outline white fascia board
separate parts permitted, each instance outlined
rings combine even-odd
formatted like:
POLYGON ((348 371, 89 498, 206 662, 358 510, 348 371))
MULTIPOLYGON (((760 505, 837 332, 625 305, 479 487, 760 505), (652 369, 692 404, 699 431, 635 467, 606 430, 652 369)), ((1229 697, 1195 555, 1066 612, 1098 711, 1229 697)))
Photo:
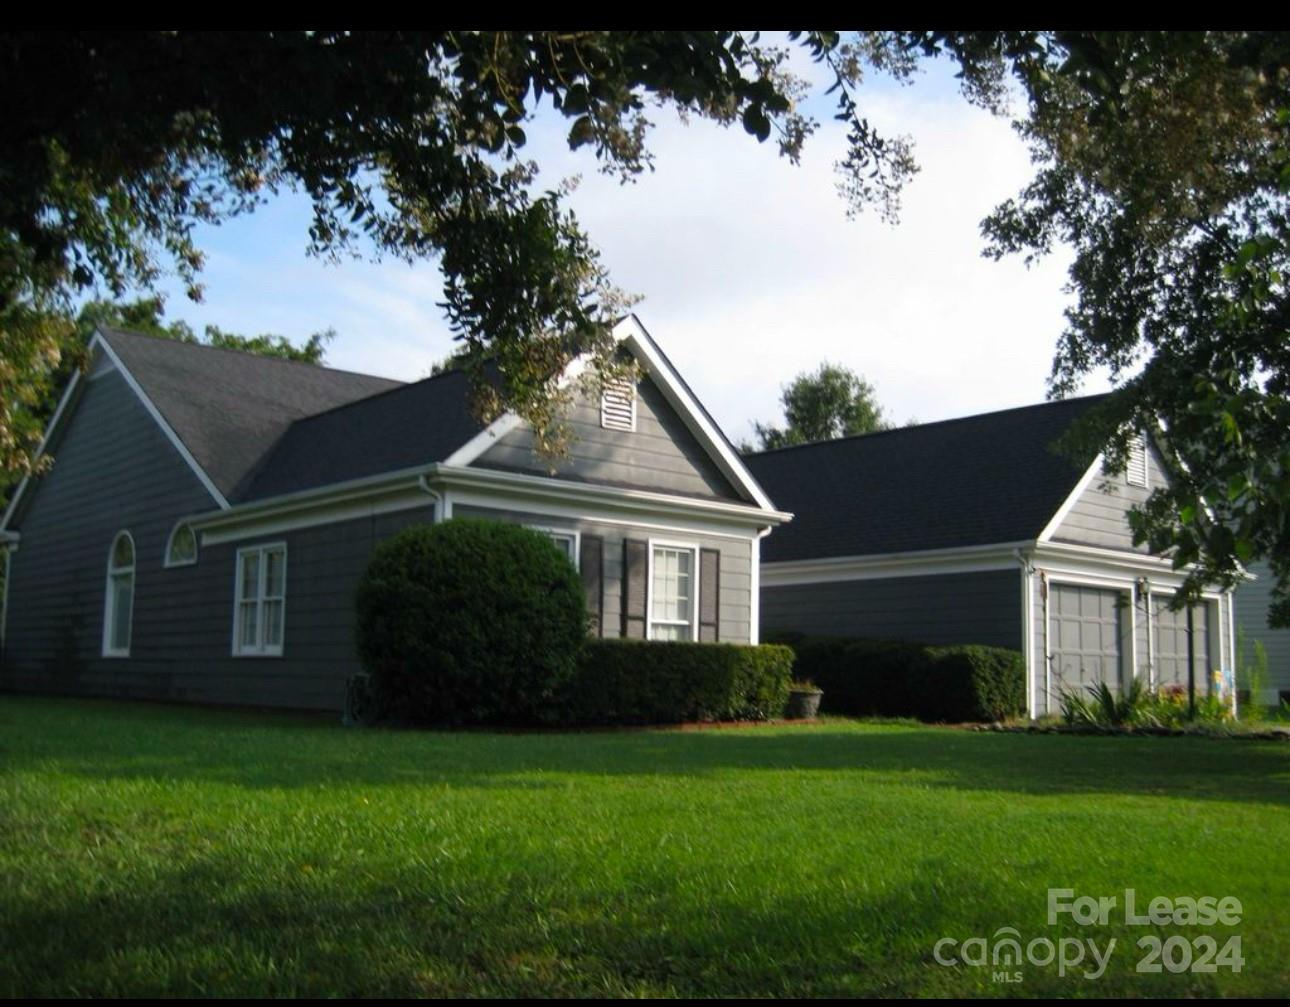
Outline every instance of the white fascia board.
MULTIPOLYGON (((512 412, 507 412, 495 419, 485 428, 445 458, 443 464, 454 466, 463 466, 471 464, 491 448, 499 440, 519 427, 523 424, 522 418, 512 412)), ((565 387, 579 377, 587 366, 589 356, 585 354, 573 360, 566 368, 557 381, 558 387, 565 387)))
POLYGON ((449 455, 445 460, 445 464, 460 466, 469 465, 481 456, 499 440, 520 426, 524 421, 514 413, 506 413, 496 419, 467 442, 449 455))
POLYGON ((1048 542, 1058 529, 1088 487, 1101 472, 1104 462, 1104 453, 1099 453, 1092 463, 1084 473, 1077 484, 1039 535, 1037 541, 1042 544, 1048 542))
POLYGON ((761 510, 750 505, 701 499, 462 466, 431 464, 285 495, 181 519, 201 534, 203 546, 427 505, 452 488, 452 499, 461 500, 460 489, 473 489, 489 494, 494 504, 504 498, 512 507, 544 501, 561 503, 571 515, 627 513, 644 517, 667 515, 688 519, 712 528, 715 534, 733 527, 763 528, 786 521, 791 515, 761 510))
POLYGON ((701 518, 655 512, 636 512, 607 508, 576 502, 562 502, 556 499, 536 496, 518 496, 489 490, 444 488, 455 506, 523 513, 546 520, 559 519, 674 536, 698 536, 742 542, 750 542, 767 529, 701 518))
POLYGON ((431 465, 426 477, 430 484, 474 488, 496 493, 543 499, 552 499, 638 513, 662 513, 695 517, 704 516, 725 522, 758 527, 775 526, 791 519, 792 514, 755 507, 749 504, 588 483, 582 483, 548 477, 472 467, 455 467, 444 464, 431 465))
MULTIPOLYGON (((38 461, 44 454, 53 434, 63 417, 73 396, 84 379, 82 370, 77 370, 68 384, 47 426, 32 461, 38 461)), ((0 531, 7 530, 10 520, 15 513, 20 500, 29 485, 31 477, 24 475, 0 522, 0 531)))
POLYGON ((228 509, 230 504, 199 464, 149 397, 100 332, 96 331, 90 342, 90 350, 100 349, 121 374, 128 385, 174 447, 221 509, 228 509))
MULTIPOLYGON (((1187 575, 1187 570, 1175 570, 1170 560, 1158 556, 1080 545, 1050 542, 1035 547, 1032 561, 1052 579, 1072 579, 1091 584, 1095 579, 1109 586, 1126 586, 1146 577, 1153 592, 1172 593, 1180 588, 1187 575)), ((1202 593, 1205 598, 1217 598, 1226 593, 1216 588, 1207 588, 1202 593)))
POLYGON ((650 376, 655 379, 664 395, 727 478, 740 488, 765 511, 776 511, 773 504, 739 457, 668 364, 656 352, 653 341, 635 315, 630 315, 615 325, 614 337, 629 348, 645 366, 650 376))
MULTIPOLYGON (((614 339, 628 348, 658 385, 665 397, 726 477, 747 494, 763 511, 780 514, 743 463, 701 408, 673 370, 658 354, 651 339, 635 315, 629 315, 617 324, 613 331, 614 339)), ((442 461, 447 466, 466 466, 474 462, 502 437, 519 427, 523 422, 516 414, 506 413, 442 461)), ((588 355, 583 355, 572 361, 560 379, 560 385, 566 385, 580 377, 589 362, 588 355)))
POLYGON ((761 564, 761 583, 765 587, 990 571, 1017 568, 1019 551, 1033 547, 1033 541, 1018 542, 946 549, 791 561, 765 562, 761 564))

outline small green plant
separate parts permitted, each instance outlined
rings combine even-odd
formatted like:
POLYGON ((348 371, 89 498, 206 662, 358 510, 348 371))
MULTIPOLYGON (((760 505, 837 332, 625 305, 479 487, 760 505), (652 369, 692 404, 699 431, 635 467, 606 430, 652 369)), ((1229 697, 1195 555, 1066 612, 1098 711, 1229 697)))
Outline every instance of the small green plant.
POLYGON ((1237 653, 1236 684, 1243 701, 1240 707, 1240 720, 1255 723, 1263 721, 1268 713, 1260 698, 1264 694, 1268 679, 1268 661, 1266 649, 1260 640, 1253 640, 1252 657, 1247 648, 1248 641, 1243 627, 1237 627, 1237 653))
POLYGON ((795 680, 789 683, 789 690, 795 692, 808 692, 813 693, 822 691, 811 679, 805 679, 803 680, 795 680))
POLYGON ((1179 728, 1191 723, 1221 724, 1231 719, 1230 709, 1216 693, 1197 695, 1194 719, 1191 714, 1187 690, 1179 685, 1169 685, 1153 690, 1135 678, 1127 688, 1118 693, 1103 682, 1085 690, 1064 690, 1061 696, 1061 714, 1063 722, 1069 725, 1089 725, 1106 727, 1129 726, 1179 728))

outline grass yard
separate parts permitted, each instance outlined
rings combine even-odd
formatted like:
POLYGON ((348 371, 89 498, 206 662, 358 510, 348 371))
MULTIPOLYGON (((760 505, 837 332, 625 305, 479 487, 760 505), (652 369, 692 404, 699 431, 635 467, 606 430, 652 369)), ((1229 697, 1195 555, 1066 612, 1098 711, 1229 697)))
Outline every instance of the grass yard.
POLYGON ((0 696, 0 994, 787 995, 871 994, 1284 995, 1290 988, 1290 744, 1009 735, 839 721, 808 727, 527 735, 346 730, 324 717, 0 696), (1110 968, 1099 980, 1023 965, 1019 983, 993 982, 991 968, 943 967, 932 956, 938 938, 990 937, 1006 925, 1031 938, 1117 938, 1110 968), (1239 927, 1124 926, 1119 908, 1107 926, 1046 925, 1048 887, 1096 896, 1212 896, 1238 896, 1245 912, 1239 927), (1142 935, 1242 935, 1242 972, 1135 974, 1142 935))

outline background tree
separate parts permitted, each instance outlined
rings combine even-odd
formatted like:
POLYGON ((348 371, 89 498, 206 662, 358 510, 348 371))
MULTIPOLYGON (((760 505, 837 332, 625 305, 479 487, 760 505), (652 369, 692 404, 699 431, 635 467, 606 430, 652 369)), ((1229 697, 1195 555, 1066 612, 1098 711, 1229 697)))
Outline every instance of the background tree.
POLYGON ((882 408, 877 404, 874 387, 862 377, 845 367, 824 362, 813 372, 802 372, 781 390, 781 400, 786 424, 782 427, 753 422, 756 445, 742 445, 743 451, 764 450, 888 429, 891 425, 885 420, 882 408))
POLYGON ((603 169, 629 180, 649 167, 647 108, 655 104, 741 128, 795 161, 818 124, 798 109, 809 88, 788 69, 794 46, 823 67, 848 137, 837 181, 850 213, 871 205, 890 218, 915 167, 907 141, 878 135, 861 112, 858 86, 869 69, 908 79, 929 59, 953 60, 968 100, 1004 115, 1015 93, 1024 104, 1017 123, 1036 160, 1035 182, 984 222, 990 253, 1041 256, 1060 243, 1075 249, 1070 281, 1076 300, 1057 351, 1052 392, 1063 395, 1093 369, 1109 366, 1121 390, 1067 447, 1077 455, 1113 437, 1112 461, 1122 463, 1127 432, 1151 422, 1165 425, 1184 477, 1135 517, 1140 537, 1200 565, 1198 576, 1231 583, 1239 561, 1267 555, 1280 582, 1276 616, 1290 621, 1290 417, 1287 405, 1287 145, 1290 36, 1283 32, 897 31, 791 31, 779 47, 752 33, 720 30, 680 32, 9 32, 0 39, 0 151, 0 470, 24 472, 40 433, 33 409, 43 400, 71 330, 70 306, 89 289, 148 292, 163 269, 173 269, 200 294, 194 227, 246 212, 289 185, 312 199, 309 251, 334 257, 366 249, 411 260, 435 258, 445 275, 444 312, 467 350, 481 416, 512 408, 534 425, 544 451, 561 447, 559 371, 577 353, 610 360, 609 326, 624 304, 558 187, 540 188, 535 164, 523 159, 527 124, 542 103, 567 120, 569 146, 588 149, 603 169), (497 382, 479 380, 485 359, 496 365, 497 382))
MULTIPOLYGON (((255 336, 244 336, 208 324, 200 338, 183 319, 167 322, 164 317, 164 300, 157 295, 125 302, 90 300, 83 304, 70 325, 65 317, 54 319, 59 328, 68 325, 68 331, 61 337, 58 364, 49 370, 46 381, 42 383, 44 394, 28 406, 33 422, 43 430, 56 409, 65 387, 74 372, 84 364, 90 340, 97 329, 105 326, 125 329, 147 335, 189 343, 208 345, 318 365, 325 363, 326 346, 337 334, 331 329, 311 335, 303 344, 297 345, 280 335, 266 333, 255 336)), ((0 478, 0 500, 7 496, 7 487, 0 478)))

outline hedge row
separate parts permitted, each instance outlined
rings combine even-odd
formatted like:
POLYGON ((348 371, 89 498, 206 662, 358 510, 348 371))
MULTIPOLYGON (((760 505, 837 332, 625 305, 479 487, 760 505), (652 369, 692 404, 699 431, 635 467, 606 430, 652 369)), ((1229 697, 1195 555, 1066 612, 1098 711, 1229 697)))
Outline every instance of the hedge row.
POLYGON ((762 720, 782 716, 793 671, 793 651, 785 646, 649 642, 625 640, 590 640, 584 645, 575 676, 558 690, 549 709, 549 722, 570 725, 633 725, 725 720, 762 720))
POLYGON ((938 647, 910 643, 868 640, 796 637, 784 639, 796 654, 795 677, 812 681, 823 690, 822 712, 860 716, 891 716, 912 717, 931 722, 994 721, 1025 714, 1024 662, 1021 653, 1009 649, 974 645, 938 647))

